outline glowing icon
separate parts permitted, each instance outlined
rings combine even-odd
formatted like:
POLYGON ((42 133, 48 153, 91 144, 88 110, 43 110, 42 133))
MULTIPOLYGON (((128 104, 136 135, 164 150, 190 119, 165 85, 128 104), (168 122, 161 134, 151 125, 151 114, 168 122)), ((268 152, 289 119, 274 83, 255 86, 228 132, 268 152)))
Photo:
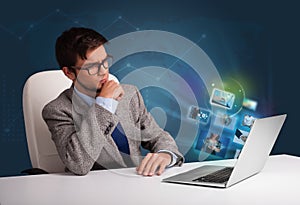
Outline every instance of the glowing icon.
POLYGON ((214 87, 211 97, 210 102, 213 106, 214 105, 226 108, 227 109, 231 109, 233 107, 235 96, 234 94, 226 91, 215 88, 214 87))
POLYGON ((210 111, 200 108, 196 106, 191 106, 189 110, 188 118, 189 117, 191 119, 199 121, 200 123, 207 124, 209 120, 210 116, 210 111))

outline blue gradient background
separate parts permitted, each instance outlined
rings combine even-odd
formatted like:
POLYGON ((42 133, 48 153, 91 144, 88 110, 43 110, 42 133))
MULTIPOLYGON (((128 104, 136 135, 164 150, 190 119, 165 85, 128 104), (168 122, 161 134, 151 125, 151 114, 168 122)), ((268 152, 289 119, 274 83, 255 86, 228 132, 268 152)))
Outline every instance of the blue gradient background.
MULTIPOLYGON (((286 1, 282 4, 272 2, 248 1, 167 1, 162 2, 156 1, 84 1, 57 1, 45 2, 29 0, 25 2, 8 1, 5 5, 1 6, 0 19, 1 64, 0 85, 1 104, 0 147, 0 176, 19 175, 21 170, 31 167, 27 146, 23 120, 22 103, 22 89, 27 78, 35 72, 45 70, 58 69, 54 54, 54 44, 57 37, 63 31, 73 26, 84 26, 93 28, 103 34, 110 39, 129 32, 148 29, 169 31, 183 36, 194 42, 206 52, 217 68, 222 78, 227 79, 231 78, 239 81, 243 86, 248 97, 258 101, 258 113, 265 115, 280 113, 288 113, 288 118, 272 152, 273 154, 286 153, 300 156, 298 131, 296 121, 299 114, 296 96, 298 86, 296 73, 298 68, 299 27, 296 1, 286 1)), ((127 67, 123 71, 111 70, 120 78, 131 69, 147 64, 169 67, 174 61, 171 56, 164 56, 162 61, 156 53, 149 53, 147 60, 130 56, 119 64, 120 68, 127 67), (156 61, 165 63, 156 65, 156 61)), ((142 91, 146 104, 150 108, 163 103, 174 102, 167 92, 161 90, 152 89, 142 91), (167 100, 161 102, 154 95, 148 92, 159 93, 167 100)), ((197 87, 198 80, 191 71, 182 72, 181 76, 197 87)), ((172 69, 179 69, 185 62, 178 62, 172 69)), ((175 120, 167 123, 179 123, 175 120)), ((177 133, 175 129, 169 131, 177 133)), ((175 108, 177 103, 172 103, 175 108)))

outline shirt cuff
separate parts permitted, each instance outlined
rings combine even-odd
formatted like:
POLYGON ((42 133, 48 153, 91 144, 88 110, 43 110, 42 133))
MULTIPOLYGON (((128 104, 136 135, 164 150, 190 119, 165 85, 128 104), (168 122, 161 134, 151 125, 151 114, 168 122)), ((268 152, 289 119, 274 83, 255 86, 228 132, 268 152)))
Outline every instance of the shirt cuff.
POLYGON ((111 98, 106 98, 98 96, 97 98, 96 96, 96 103, 100 106, 101 106, 110 112, 114 114, 115 114, 118 104, 118 101, 115 100, 111 98))
POLYGON ((167 153, 171 155, 172 156, 171 163, 166 167, 168 168, 174 166, 176 164, 178 157, 172 152, 168 150, 160 150, 156 153, 167 153))

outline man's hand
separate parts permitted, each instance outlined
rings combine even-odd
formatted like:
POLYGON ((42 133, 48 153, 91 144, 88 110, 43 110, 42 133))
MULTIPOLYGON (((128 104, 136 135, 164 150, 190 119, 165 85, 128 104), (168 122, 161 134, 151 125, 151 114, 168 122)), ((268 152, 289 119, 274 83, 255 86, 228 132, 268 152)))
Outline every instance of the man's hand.
POLYGON ((112 80, 103 83, 100 93, 99 92, 98 96, 106 98, 112 98, 118 101, 121 100, 122 96, 124 95, 124 91, 120 84, 112 80))
POLYGON ((148 153, 141 163, 136 169, 138 174, 141 175, 148 176, 152 176, 156 173, 157 175, 161 175, 165 169, 171 162, 171 155, 167 153, 148 153))

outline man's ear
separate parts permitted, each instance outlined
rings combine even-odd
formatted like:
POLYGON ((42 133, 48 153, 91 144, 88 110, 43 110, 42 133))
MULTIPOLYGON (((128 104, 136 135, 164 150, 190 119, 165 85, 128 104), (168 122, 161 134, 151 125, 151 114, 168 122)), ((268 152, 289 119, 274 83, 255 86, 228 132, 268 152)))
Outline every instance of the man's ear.
POLYGON ((63 67, 62 70, 67 77, 73 81, 76 80, 76 76, 74 72, 72 71, 67 67, 63 67))

